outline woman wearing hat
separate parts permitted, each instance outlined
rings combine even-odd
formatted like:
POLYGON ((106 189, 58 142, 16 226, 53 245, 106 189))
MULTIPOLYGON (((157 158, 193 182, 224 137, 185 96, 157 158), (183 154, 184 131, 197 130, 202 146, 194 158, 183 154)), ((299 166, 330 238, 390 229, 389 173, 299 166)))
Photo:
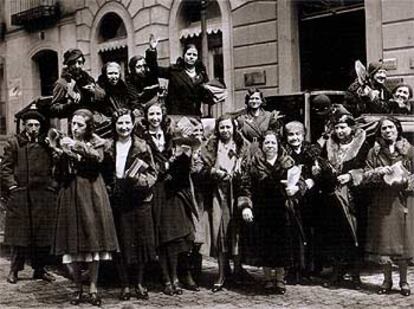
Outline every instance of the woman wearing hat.
POLYGON ((221 291, 223 287, 230 268, 229 263, 229 258, 233 257, 234 263, 234 274, 236 278, 241 276, 244 270, 241 266, 238 237, 239 233, 238 224, 241 218, 240 213, 236 207, 237 198, 240 187, 241 163, 248 159, 248 155, 249 143, 238 133, 236 122, 230 115, 222 115, 216 120, 215 131, 213 136, 208 140, 206 145, 202 149, 202 155, 206 171, 211 176, 212 186, 211 227, 212 235, 212 253, 218 257, 219 275, 217 280, 213 287, 213 292, 221 291))
POLYGON ((392 265, 397 264, 399 268, 401 295, 410 296, 410 289, 407 279, 407 271, 408 263, 414 256, 414 201, 413 197, 414 185, 412 174, 414 170, 414 148, 402 135, 401 123, 395 118, 387 116, 380 120, 377 133, 377 140, 374 146, 369 152, 367 159, 367 170, 363 176, 374 193, 368 207, 368 216, 367 239, 365 250, 369 259, 383 266, 384 280, 378 291, 379 294, 389 293, 393 288, 392 271, 392 265))
POLYGON ((69 49, 64 54, 64 69, 63 69, 60 77, 55 84, 53 91, 53 97, 50 108, 52 116, 60 118, 68 118, 72 115, 74 111, 83 108, 94 111, 98 108, 99 110, 99 102, 104 99, 105 93, 100 86, 96 84, 94 80, 83 68, 85 62, 85 58, 82 52, 78 49, 69 49))
POLYGON ((60 147, 55 150, 57 158, 56 169, 56 177, 60 186, 57 204, 57 217, 54 238, 52 244, 52 251, 55 255, 62 256, 63 264, 70 264, 73 269, 73 274, 77 289, 71 301, 72 304, 77 305, 83 301, 83 290, 81 274, 81 263, 87 263, 90 274, 89 302, 96 306, 101 306, 101 300, 98 294, 97 286, 99 262, 103 260, 110 260, 113 252, 119 250, 115 227, 109 199, 102 175, 101 164, 104 158, 104 149, 105 141, 94 134, 93 115, 89 110, 81 109, 75 111, 71 119, 71 132, 70 137, 63 137, 60 142, 60 147))
POLYGON ((363 222, 357 232, 357 217, 363 217, 364 204, 361 199, 362 195, 358 188, 362 180, 362 172, 365 165, 365 160, 369 149, 366 140, 365 132, 361 129, 355 127, 355 120, 350 114, 338 112, 334 115, 333 132, 327 140, 321 154, 322 159, 313 168, 313 173, 317 175, 317 181, 322 191, 324 204, 321 212, 324 216, 324 246, 327 257, 331 259, 334 269, 332 276, 325 286, 334 286, 339 284, 347 267, 351 266, 353 283, 357 289, 360 285, 358 263, 360 252, 356 249, 360 246, 359 242, 363 240, 363 222))
POLYGON ((389 113, 389 109, 388 101, 391 97, 391 94, 385 85, 385 83, 387 76, 387 72, 382 62, 373 62, 368 65, 367 76, 366 80, 363 81, 357 80, 349 86, 347 93, 345 96, 345 107, 351 112, 354 117, 358 117, 363 113, 389 113))
POLYGON ((122 286, 120 300, 129 300, 131 295, 129 287, 130 277, 134 283, 137 299, 148 299, 148 291, 143 285, 143 276, 146 263, 155 259, 155 241, 152 211, 152 203, 153 195, 152 188, 156 181, 156 171, 150 147, 145 141, 133 134, 134 120, 134 113, 130 110, 121 108, 113 114, 112 118, 114 139, 109 142, 105 155, 104 166, 108 167, 108 182, 111 188, 110 193, 111 201, 121 252, 116 257, 115 262, 117 266, 122 286))
MULTIPOLYGON (((186 138, 176 138, 173 133, 173 126, 170 120, 166 115, 162 104, 156 102, 146 106, 144 118, 142 137, 151 147, 158 175, 157 181, 154 187, 154 200, 153 208, 157 248, 164 284, 164 293, 168 295, 182 294, 183 292, 178 280, 177 271, 178 256, 185 253, 189 253, 193 247, 194 237, 194 230, 191 215, 195 209, 194 200, 190 187, 190 172, 193 143, 196 139, 186 138)), ((199 290, 189 271, 189 267, 183 267, 189 272, 185 272, 185 287, 194 290, 199 290)))

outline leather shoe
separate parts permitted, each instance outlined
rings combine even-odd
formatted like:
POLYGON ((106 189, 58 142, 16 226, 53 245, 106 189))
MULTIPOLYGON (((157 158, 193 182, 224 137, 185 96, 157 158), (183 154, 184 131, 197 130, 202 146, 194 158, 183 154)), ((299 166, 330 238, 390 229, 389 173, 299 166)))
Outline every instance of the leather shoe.
POLYGON ((136 287, 135 285, 135 290, 137 299, 148 300, 149 298, 148 290, 146 288, 139 285, 137 285, 136 287))
POLYGON ((384 280, 382 284, 378 290, 377 289, 377 294, 381 295, 386 294, 387 294, 391 291, 392 287, 392 282, 388 281, 386 281, 384 280))
POLYGON ((75 291, 70 301, 70 304, 75 305, 79 305, 83 300, 83 291, 75 291))
POLYGON ((52 282, 56 281, 56 278, 50 273, 46 271, 43 271, 39 272, 35 271, 33 277, 33 279, 41 279, 48 282, 52 282))
POLYGON ((182 295, 183 293, 183 288, 182 290, 181 286, 178 281, 176 282, 174 282, 173 285, 173 290, 175 295, 182 295))
POLYGON ((222 283, 214 283, 212 290, 213 293, 216 293, 223 290, 224 284, 224 282, 220 282, 222 283))
POLYGON ((101 306, 102 302, 102 301, 97 292, 93 292, 89 294, 89 303, 94 306, 99 306, 97 307, 101 306))
POLYGON ((401 295, 406 296, 410 296, 411 292, 409 284, 407 282, 403 282, 400 284, 401 292, 400 290, 401 295))
POLYGON ((169 296, 173 296, 174 294, 174 290, 171 282, 169 282, 165 284, 164 288, 163 293, 169 296))
POLYGON ((11 284, 16 284, 18 280, 17 273, 18 272, 13 272, 11 271, 7 277, 7 282, 11 284))
POLYGON ((276 281, 275 288, 275 293, 280 295, 284 295, 286 292, 286 286, 284 281, 276 281))
POLYGON ((120 294, 119 299, 122 301, 126 301, 130 300, 131 295, 129 291, 126 289, 122 289, 120 294))

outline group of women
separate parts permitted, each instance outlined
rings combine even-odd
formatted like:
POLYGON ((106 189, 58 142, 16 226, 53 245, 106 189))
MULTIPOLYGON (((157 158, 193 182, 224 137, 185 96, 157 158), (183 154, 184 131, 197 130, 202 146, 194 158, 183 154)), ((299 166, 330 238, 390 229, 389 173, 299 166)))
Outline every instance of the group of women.
POLYGON ((399 264, 401 295, 411 295, 407 280, 407 264, 414 255, 412 193, 414 186, 412 177, 414 149, 404 137, 399 121, 391 117, 383 117, 379 122, 375 143, 368 143, 364 130, 357 128, 352 114, 339 110, 334 116, 333 125, 323 144, 312 145, 304 141, 305 129, 302 123, 295 121, 283 124, 278 113, 263 110, 265 100, 260 90, 251 88, 246 95, 246 110, 237 116, 225 114, 217 118, 212 136, 206 136, 199 114, 200 90, 194 85, 201 85, 206 78, 196 65, 198 54, 194 46, 185 49, 182 65, 158 71, 170 79, 167 108, 155 99, 143 106, 143 117, 137 120, 132 109, 122 107, 115 110, 112 116, 112 139, 106 140, 94 133, 93 112, 82 107, 71 115, 69 136, 61 139, 59 149, 55 149, 55 174, 60 186, 53 253, 63 256, 63 263, 68 264, 78 288, 70 303, 77 304, 83 301, 81 263, 88 263, 91 283, 89 301, 96 306, 101 304, 97 286, 99 261, 113 259, 121 282, 120 300, 130 300, 132 285, 137 298, 148 299, 148 292, 143 281, 145 265, 157 259, 161 268, 164 293, 168 295, 183 294, 183 288, 197 291, 203 255, 214 255, 218 261, 218 276, 212 288, 212 292, 219 292, 229 280, 241 280, 247 275, 241 264, 250 263, 265 268, 265 290, 279 294, 286 293, 286 277, 299 279, 307 276, 324 261, 333 266, 332 277, 324 285, 335 286, 350 272, 356 288, 360 286, 360 265, 364 256, 384 265, 384 281, 378 291, 381 295, 392 289, 392 263, 399 264), (166 110, 182 116, 190 108, 188 121, 173 121, 166 110), (191 92, 187 95, 184 86, 191 87, 191 92), (233 260, 233 272, 228 261, 233 260))

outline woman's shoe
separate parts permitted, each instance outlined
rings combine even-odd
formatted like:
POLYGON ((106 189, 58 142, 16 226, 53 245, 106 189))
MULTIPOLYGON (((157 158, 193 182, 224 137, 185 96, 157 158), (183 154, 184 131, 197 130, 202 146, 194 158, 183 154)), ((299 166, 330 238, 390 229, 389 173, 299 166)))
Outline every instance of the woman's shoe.
POLYGON ((180 283, 177 281, 173 283, 173 288, 174 294, 178 295, 182 295, 183 293, 183 289, 181 287, 180 283))
POLYGON ((99 306, 97 307, 101 306, 102 302, 102 301, 97 292, 93 292, 89 294, 89 303, 94 306, 99 306))
POLYGON ((83 291, 76 291, 72 296, 71 301, 70 299, 70 304, 75 305, 79 305, 83 300, 83 291))
POLYGON ((167 282, 164 287, 163 293, 169 296, 173 296, 174 295, 174 291, 173 286, 171 282, 167 282))
POLYGON ((409 284, 406 282, 401 282, 400 284, 401 292, 400 290, 401 295, 406 296, 410 296, 411 292, 409 284))
POLYGON ((142 285, 137 285, 136 287, 135 285, 135 290, 137 299, 148 300, 149 298, 148 290, 144 287, 140 286, 142 285))
POLYGON ((392 287, 392 281, 388 281, 384 280, 382 284, 376 293, 380 295, 387 294, 391 291, 392 287))
POLYGON ((130 300, 131 296, 131 295, 128 289, 122 289, 120 294, 119 299, 122 301, 126 301, 130 300))
POLYGON ((220 282, 214 283, 212 290, 213 293, 216 293, 223 290, 224 285, 225 281, 220 282))
POLYGON ((275 286, 275 290, 276 294, 283 295, 286 293, 286 288, 285 281, 281 280, 282 281, 276 281, 275 286))
POLYGON ((271 280, 266 280, 264 285, 264 289, 269 292, 274 290, 275 286, 274 282, 271 280))

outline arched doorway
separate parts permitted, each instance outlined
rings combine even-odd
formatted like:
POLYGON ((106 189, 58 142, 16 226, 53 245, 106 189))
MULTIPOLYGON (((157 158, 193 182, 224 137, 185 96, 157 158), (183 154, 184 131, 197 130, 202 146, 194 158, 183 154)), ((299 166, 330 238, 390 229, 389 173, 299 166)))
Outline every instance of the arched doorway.
POLYGON ((35 54, 32 58, 33 64, 33 79, 36 93, 35 95, 46 96, 51 96, 53 92, 53 87, 55 82, 58 78, 58 55, 56 51, 50 50, 41 50, 35 54))
POLYGON ((111 12, 104 15, 99 24, 97 32, 97 49, 102 65, 110 61, 118 62, 121 65, 124 78, 127 72, 128 54, 127 33, 125 25, 120 16, 111 12))
MULTIPOLYGON (((224 81, 223 52, 223 39, 221 27, 221 15, 219 6, 216 1, 209 1, 206 14, 207 20, 208 57, 207 72, 210 79, 216 78, 220 80, 224 81)), ((184 1, 177 17, 177 21, 180 41, 182 50, 187 44, 195 44, 198 50, 202 52, 201 31, 201 1, 184 1)), ((215 106, 212 111, 214 116, 217 116, 221 111, 219 106, 215 106)), ((203 115, 208 115, 208 106, 203 105, 203 115)))
MULTIPOLYGON (((225 103, 214 106, 212 111, 214 117, 218 116, 224 112, 233 110, 232 97, 233 81, 232 58, 231 15, 230 7, 228 1, 222 0, 209 0, 206 11, 207 25, 208 51, 208 62, 207 71, 210 79, 216 78, 221 79, 225 82, 228 90, 229 96, 225 103)), ((182 51, 185 45, 192 43, 196 45, 201 52, 201 1, 175 0, 170 13, 169 33, 170 53, 170 61, 175 62, 178 57, 182 56, 182 51)), ((203 115, 207 115, 207 106, 204 106, 203 115)))

